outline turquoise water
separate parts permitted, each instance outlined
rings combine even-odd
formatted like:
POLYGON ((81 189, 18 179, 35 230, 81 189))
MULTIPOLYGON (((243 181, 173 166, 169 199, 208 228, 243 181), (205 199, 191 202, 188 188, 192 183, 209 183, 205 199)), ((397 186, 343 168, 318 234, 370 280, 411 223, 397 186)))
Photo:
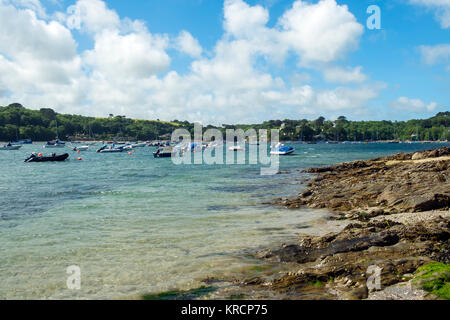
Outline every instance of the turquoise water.
MULTIPOLYGON (((65 163, 23 163, 24 158, 32 152, 53 152, 42 149, 42 145, 28 145, 17 151, 0 151, 0 299, 104 299, 130 297, 149 292, 159 292, 171 289, 186 289, 198 287, 206 276, 231 276, 243 268, 259 263, 246 255, 248 249, 263 248, 294 240, 296 233, 320 234, 339 227, 338 223, 326 220, 327 212, 307 209, 291 210, 262 204, 277 197, 295 195, 302 191, 300 169, 402 152, 409 152, 441 146, 436 144, 362 144, 316 145, 292 144, 296 149, 296 155, 281 158, 280 170, 288 173, 274 176, 261 176, 258 165, 181 165, 174 165, 170 159, 156 159, 152 157, 153 148, 136 149, 135 154, 101 154, 91 151, 81 153, 82 161, 75 160, 79 155, 66 148, 71 157, 65 163), (74 264, 81 268, 81 290, 68 290, 66 268, 74 264)), ((59 153, 65 149, 54 149, 59 153)))

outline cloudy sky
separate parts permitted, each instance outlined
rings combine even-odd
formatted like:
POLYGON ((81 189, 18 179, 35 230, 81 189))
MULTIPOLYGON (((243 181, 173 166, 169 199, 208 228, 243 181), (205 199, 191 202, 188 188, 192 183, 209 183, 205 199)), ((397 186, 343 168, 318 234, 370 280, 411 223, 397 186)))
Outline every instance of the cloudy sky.
POLYGON ((142 119, 185 120, 216 124, 229 123, 253 123, 271 119, 314 119, 321 115, 332 119, 342 115, 355 120, 382 119, 403 120, 428 117, 450 108, 450 0, 329 0, 293 1, 271 0, 135 0, 131 1, 113 0, 0 0, 0 105, 18 102, 29 108, 51 107, 59 112, 98 116, 106 116, 111 113, 142 119), (367 7, 376 4, 381 10, 381 30, 367 28, 367 7))

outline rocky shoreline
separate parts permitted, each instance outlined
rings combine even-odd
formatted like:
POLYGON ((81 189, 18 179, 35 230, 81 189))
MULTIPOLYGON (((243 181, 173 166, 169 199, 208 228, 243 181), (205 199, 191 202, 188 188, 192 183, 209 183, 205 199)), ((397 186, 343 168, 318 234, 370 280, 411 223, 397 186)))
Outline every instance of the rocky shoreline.
POLYGON ((408 154, 401 154, 364 161, 357 161, 330 167, 310 169, 304 172, 315 175, 308 183, 305 192, 293 199, 277 199, 274 204, 294 209, 304 206, 312 208, 326 208, 336 213, 335 219, 349 220, 350 224, 344 230, 320 237, 300 236, 297 243, 286 244, 279 248, 256 251, 253 256, 268 263, 287 265, 291 271, 239 281, 240 292, 251 292, 252 298, 317 299, 427 299, 447 298, 449 284, 450 236, 450 147, 408 154), (436 284, 431 289, 424 284, 423 273, 416 271, 424 266, 437 266, 425 281, 436 284))

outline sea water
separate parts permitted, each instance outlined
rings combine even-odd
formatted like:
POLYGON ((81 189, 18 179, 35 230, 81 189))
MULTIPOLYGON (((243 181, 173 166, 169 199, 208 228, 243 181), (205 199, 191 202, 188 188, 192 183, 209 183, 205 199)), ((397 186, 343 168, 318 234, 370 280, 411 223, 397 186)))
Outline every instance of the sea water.
POLYGON ((362 159, 367 159, 399 152, 409 152, 437 147, 443 144, 319 144, 313 145, 292 143, 296 154, 280 158, 280 175, 261 176, 259 165, 174 165, 170 159, 157 159, 153 157, 154 148, 138 148, 135 153, 99 154, 92 150, 77 154, 68 148, 47 150, 42 149, 42 144, 26 145, 19 151, 0 151, 0 299, 104 299, 125 298, 174 289, 184 290, 199 287, 205 277, 230 277, 244 268, 262 263, 248 256, 249 251, 276 246, 296 240, 296 234, 322 234, 340 227, 338 222, 329 221, 325 210, 298 209, 290 210, 266 204, 275 198, 294 196, 302 191, 305 186, 299 183, 307 177, 300 169, 362 159), (70 152, 70 160, 60 163, 24 163, 24 159, 32 152, 70 152), (67 285, 68 266, 78 266, 81 272, 81 290, 70 290, 67 285))

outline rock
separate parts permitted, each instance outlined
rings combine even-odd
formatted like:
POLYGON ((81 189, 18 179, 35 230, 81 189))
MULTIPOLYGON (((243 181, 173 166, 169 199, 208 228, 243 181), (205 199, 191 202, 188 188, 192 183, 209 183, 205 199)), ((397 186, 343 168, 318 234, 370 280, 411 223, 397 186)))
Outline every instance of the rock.
POLYGON ((360 300, 367 299, 369 294, 368 288, 366 286, 362 286, 353 289, 347 292, 345 292, 342 294, 342 298, 346 300, 360 300))
POLYGON ((414 160, 419 160, 427 158, 427 154, 426 154, 422 152, 417 152, 415 153, 414 153, 411 159, 414 160))

